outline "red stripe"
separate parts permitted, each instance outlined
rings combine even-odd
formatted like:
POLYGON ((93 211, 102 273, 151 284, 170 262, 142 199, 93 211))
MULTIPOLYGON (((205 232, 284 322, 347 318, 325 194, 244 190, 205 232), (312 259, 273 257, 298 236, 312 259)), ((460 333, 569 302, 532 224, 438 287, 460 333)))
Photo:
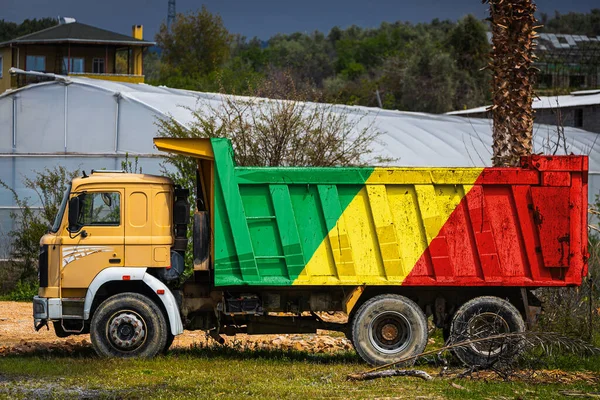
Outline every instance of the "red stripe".
POLYGON ((544 157, 541 163, 539 155, 526 159, 528 168, 486 168, 450 216, 436 237, 422 255, 403 284, 419 286, 558 286, 581 284, 582 275, 587 271, 587 227, 586 214, 581 210, 587 206, 586 164, 581 156, 544 157))

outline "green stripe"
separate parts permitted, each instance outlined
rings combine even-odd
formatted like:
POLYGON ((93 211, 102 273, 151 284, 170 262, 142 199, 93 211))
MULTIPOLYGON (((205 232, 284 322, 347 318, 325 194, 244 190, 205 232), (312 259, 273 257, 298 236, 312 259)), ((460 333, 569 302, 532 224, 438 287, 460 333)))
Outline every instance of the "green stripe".
POLYGON ((249 285, 282 286, 292 285, 321 243, 372 173, 373 168, 293 168, 235 167, 231 145, 228 139, 211 139, 215 160, 215 210, 214 214, 215 286, 249 285))
MULTIPOLYGON (((217 178, 214 180, 219 182, 220 196, 218 205, 215 207, 223 207, 225 212, 217 214, 222 218, 215 221, 221 226, 226 224, 230 226, 232 233, 233 242, 240 273, 242 280, 247 282, 254 281, 259 279, 257 266, 246 221, 238 185, 233 181, 234 177, 232 173, 234 169, 233 154, 229 141, 221 140, 212 140, 213 152, 226 155, 221 157, 220 162, 216 169, 217 178)), ((230 260, 234 257, 234 254, 223 254, 222 248, 217 248, 215 257, 222 256, 230 260)))

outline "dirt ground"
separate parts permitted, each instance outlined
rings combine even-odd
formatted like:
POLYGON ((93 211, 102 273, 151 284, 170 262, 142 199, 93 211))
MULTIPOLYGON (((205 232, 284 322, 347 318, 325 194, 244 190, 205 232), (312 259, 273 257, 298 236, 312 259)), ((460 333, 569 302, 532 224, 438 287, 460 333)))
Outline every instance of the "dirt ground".
MULTIPOLYGON (((62 339, 56 337, 53 328, 48 329, 44 327, 40 331, 36 332, 33 325, 32 308, 32 303, 0 301, 0 355, 12 353, 26 353, 44 350, 91 347, 89 335, 77 335, 62 339)), ((251 345, 261 348, 274 348, 303 350, 319 352, 333 352, 352 349, 351 342, 338 332, 320 331, 316 334, 310 335, 237 335, 233 337, 225 337, 227 345, 251 345)), ((215 343, 202 331, 187 331, 176 337, 172 347, 188 348, 199 344, 215 343)), ((339 322, 341 317, 334 316, 329 319, 339 322)))

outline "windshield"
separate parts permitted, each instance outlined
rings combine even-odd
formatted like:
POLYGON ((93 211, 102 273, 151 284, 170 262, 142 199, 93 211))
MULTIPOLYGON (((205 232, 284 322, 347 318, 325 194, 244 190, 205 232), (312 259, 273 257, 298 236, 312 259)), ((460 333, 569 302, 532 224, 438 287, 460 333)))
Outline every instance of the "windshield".
POLYGON ((63 198, 61 202, 60 207, 58 211, 53 224, 50 231, 53 233, 55 233, 59 230, 60 226, 69 196, 71 188, 71 185, 69 184, 66 189, 64 193, 63 198))

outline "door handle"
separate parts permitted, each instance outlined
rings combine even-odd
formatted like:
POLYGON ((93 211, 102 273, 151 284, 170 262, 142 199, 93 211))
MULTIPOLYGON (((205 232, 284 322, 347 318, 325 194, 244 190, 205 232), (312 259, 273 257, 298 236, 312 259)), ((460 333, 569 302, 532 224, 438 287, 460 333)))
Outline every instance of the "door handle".
POLYGON ((119 258, 110 258, 109 261, 110 264, 119 264, 121 261, 121 259, 119 258))

